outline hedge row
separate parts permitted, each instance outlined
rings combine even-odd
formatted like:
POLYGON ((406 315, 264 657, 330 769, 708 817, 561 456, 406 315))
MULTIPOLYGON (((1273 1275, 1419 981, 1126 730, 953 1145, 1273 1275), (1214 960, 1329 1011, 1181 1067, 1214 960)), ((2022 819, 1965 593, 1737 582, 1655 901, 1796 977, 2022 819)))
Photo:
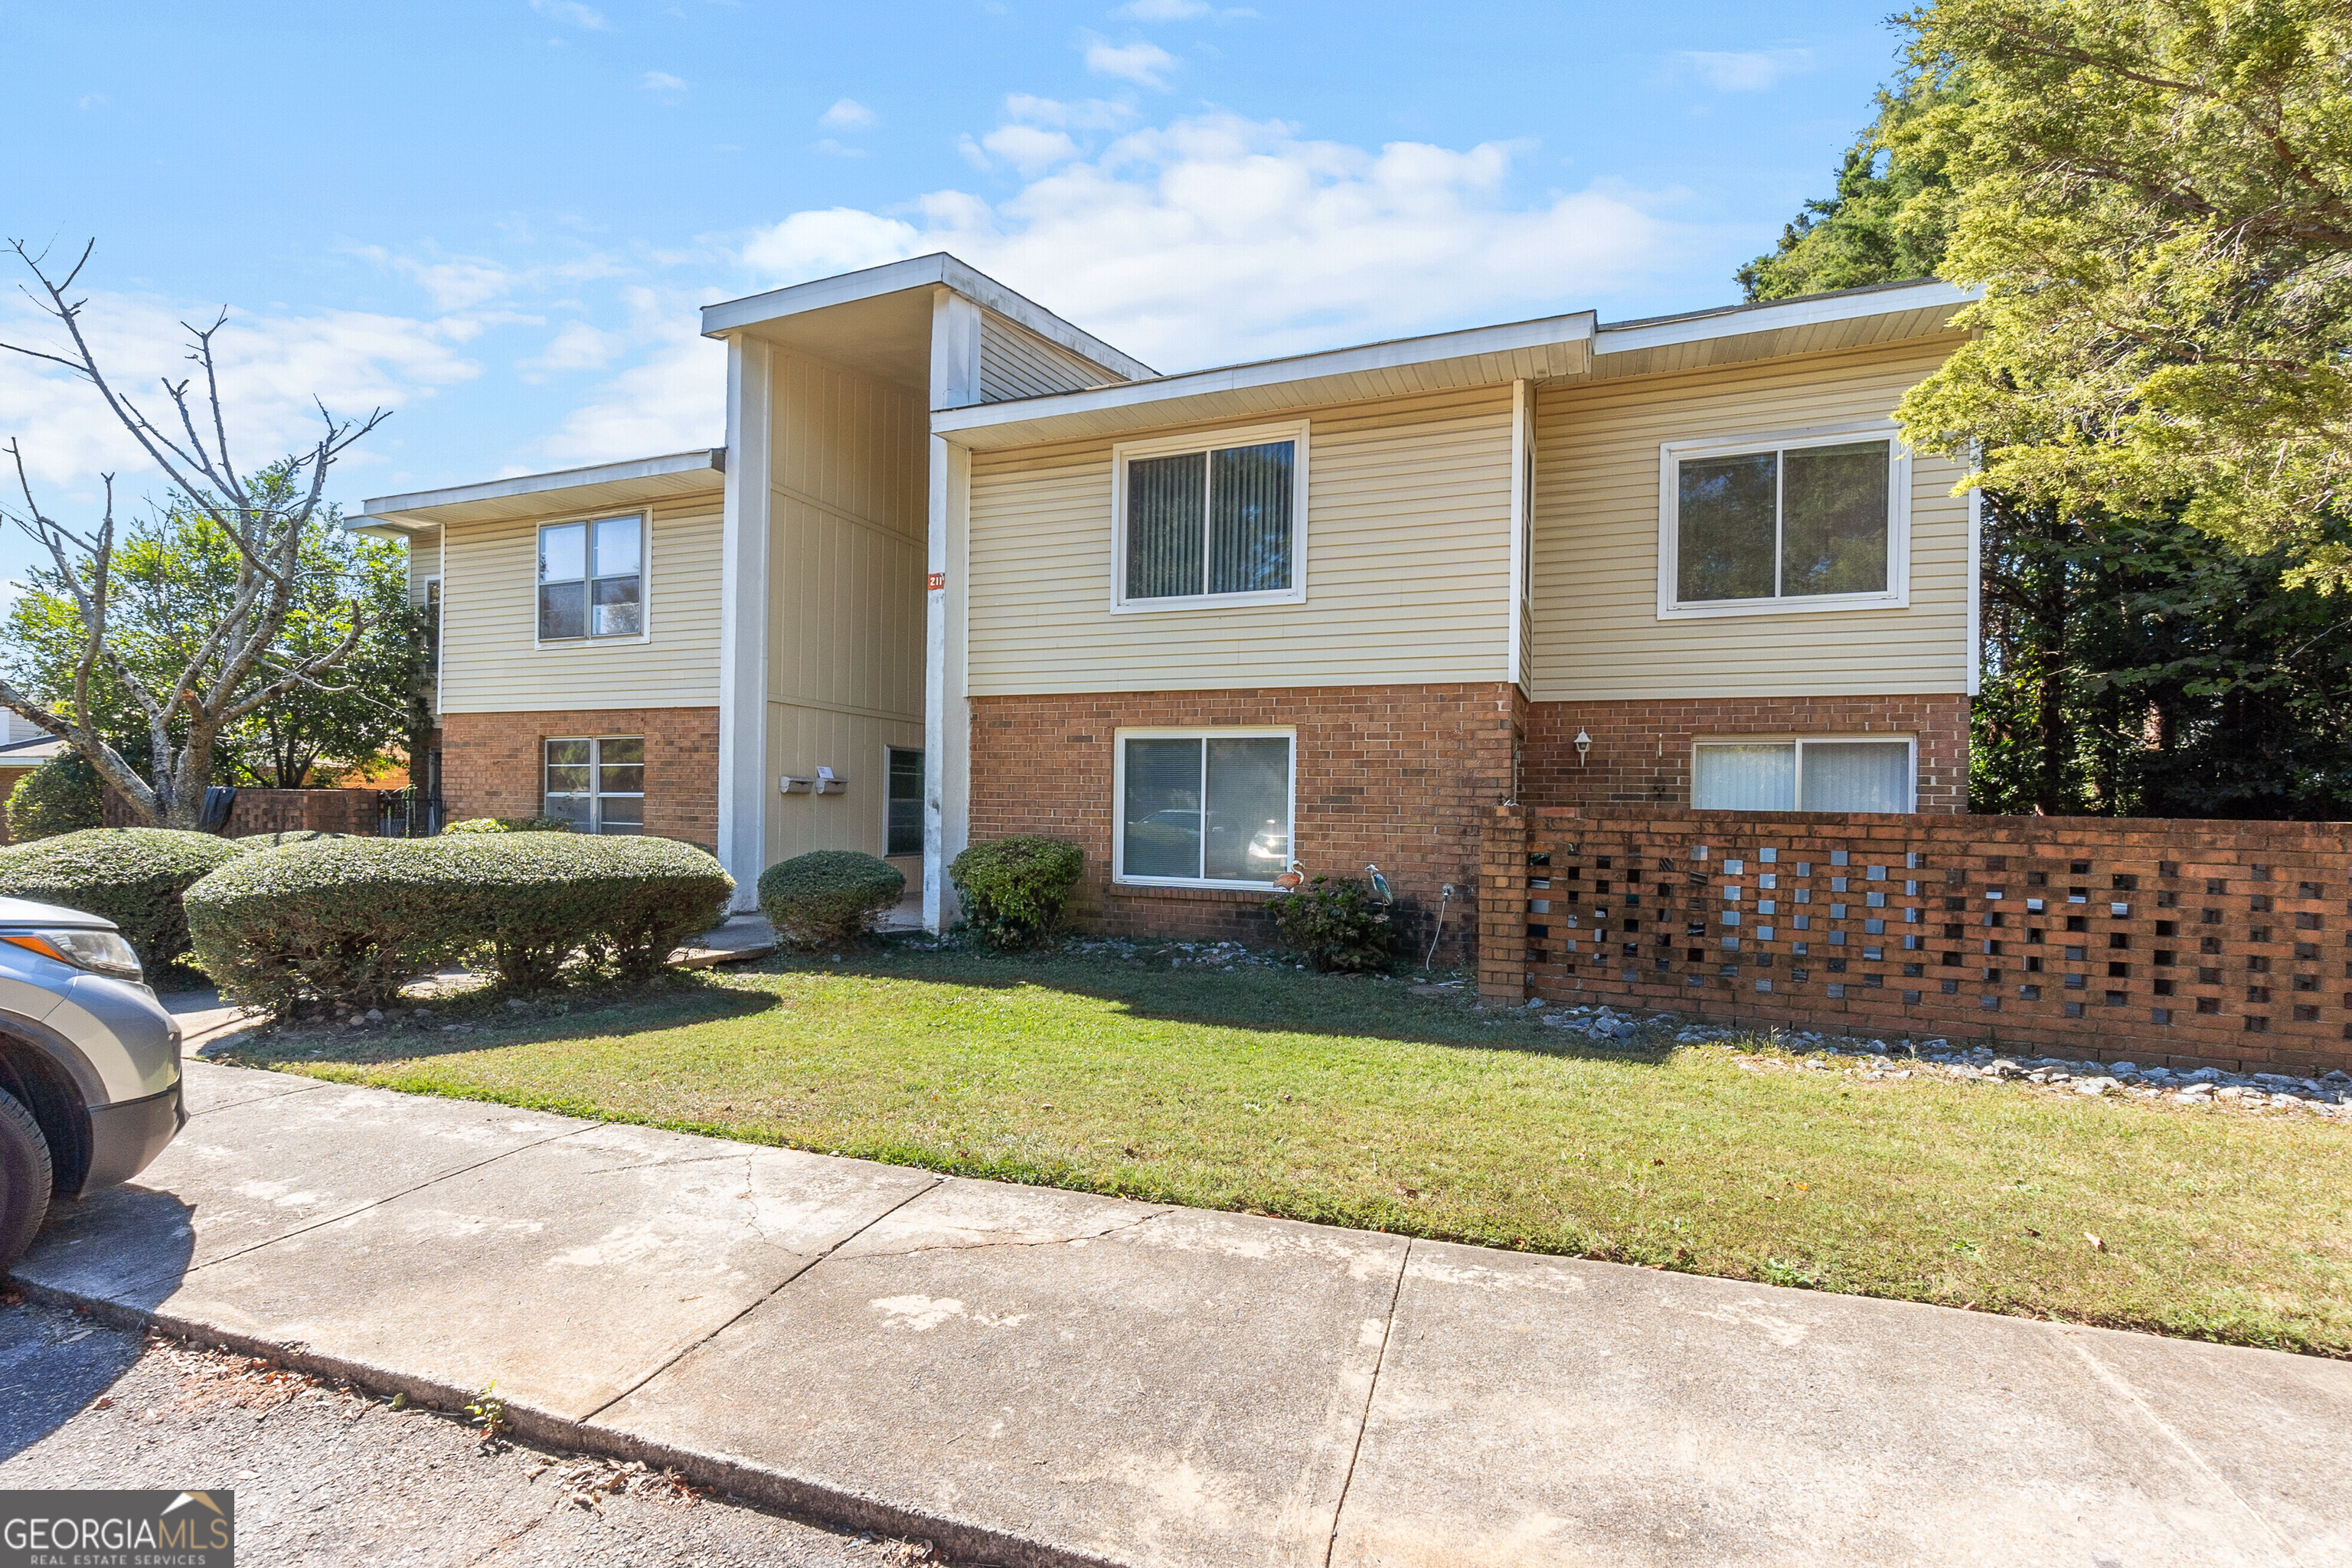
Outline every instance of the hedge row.
POLYGON ((187 889, 215 869, 245 855, 244 842, 200 833, 163 829, 100 827, 79 830, 0 849, 0 895, 33 900, 104 917, 114 921, 149 971, 160 970, 190 952, 190 934, 182 898, 187 889))
POLYGON ((713 858, 690 846, 659 838, 486 834, 413 840, 353 837, 268 849, 238 858, 189 889, 184 901, 197 956, 226 997, 286 1013, 308 997, 381 1005, 414 977, 473 953, 488 957, 504 984, 525 990, 544 986, 575 955, 608 962, 634 979, 656 972, 676 946, 721 920, 734 883, 713 858))

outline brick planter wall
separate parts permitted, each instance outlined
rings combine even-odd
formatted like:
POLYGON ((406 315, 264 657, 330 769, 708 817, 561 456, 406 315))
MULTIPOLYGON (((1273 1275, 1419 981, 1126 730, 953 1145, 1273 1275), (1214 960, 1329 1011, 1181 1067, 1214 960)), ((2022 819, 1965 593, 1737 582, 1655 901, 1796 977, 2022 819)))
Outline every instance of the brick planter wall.
POLYGON ((1689 803, 1692 742, 1700 736, 1852 734, 1890 731, 1916 734, 1918 744, 1918 809, 1923 812, 1962 812, 1967 805, 1969 699, 1960 693, 1870 697, 1736 697, 1594 702, 1538 702, 1529 705, 1523 780, 1527 801, 1542 805, 1649 805, 1684 806, 1689 803), (1580 763, 1572 742, 1580 728, 1591 736, 1593 745, 1580 763))
POLYGON ((974 699, 971 710, 971 841, 1033 833, 1070 839, 1084 847, 1087 869, 1071 914, 1076 928, 1099 934, 1273 942, 1264 891, 1120 887, 1111 884, 1115 731, 1123 727, 1297 726, 1295 853, 1311 874, 1360 878, 1366 863, 1378 863, 1399 894, 1398 924, 1417 956, 1428 947, 1444 883, 1457 887, 1438 959, 1444 963, 1466 960, 1476 934, 1470 908, 1485 816, 1510 793, 1513 750, 1524 705, 1514 689, 1499 683, 1433 686, 1321 688, 974 699))
POLYGON ((1480 983, 1489 1000, 1516 1003, 1528 997, 1671 1009, 1735 1023, 2033 1046, 2100 1059, 2310 1074, 2352 1064, 2352 825, 2189 820, 1740 813, 1601 806, 1490 812, 1482 860, 1480 983))
POLYGON ((442 714, 440 742, 445 820, 539 815, 542 805, 544 742, 550 738, 642 735, 646 741, 646 833, 713 847, 717 839, 718 712, 716 707, 442 714))

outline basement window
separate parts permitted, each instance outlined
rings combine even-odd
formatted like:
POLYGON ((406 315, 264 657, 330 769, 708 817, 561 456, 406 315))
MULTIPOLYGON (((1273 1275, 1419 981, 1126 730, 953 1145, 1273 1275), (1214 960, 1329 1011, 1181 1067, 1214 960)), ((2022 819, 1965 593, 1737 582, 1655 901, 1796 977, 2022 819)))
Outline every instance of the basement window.
POLYGON ((645 775, 645 742, 643 737, 552 738, 545 742, 543 815, 570 824, 575 832, 639 836, 644 832, 645 775))
POLYGON ((1114 879, 1123 883, 1223 888, 1269 888, 1292 861, 1294 731, 1221 729, 1213 731, 1154 730, 1121 731, 1118 739, 1115 789, 1119 805, 1114 858, 1114 879))
POLYGON ((1906 605, 1909 456, 1887 425, 1875 426, 1787 437, 1671 442, 1661 447, 1659 616, 1664 618, 1906 605))
POLYGON ((1114 447, 1114 611, 1158 611, 1297 603, 1305 598, 1306 425, 1297 423, 1198 436, 1119 444, 1114 447))
POLYGON ((1916 743, 1912 739, 1834 737, 1703 741, 1694 746, 1691 804, 1695 808, 1731 810, 1907 813, 1916 810, 1916 743))

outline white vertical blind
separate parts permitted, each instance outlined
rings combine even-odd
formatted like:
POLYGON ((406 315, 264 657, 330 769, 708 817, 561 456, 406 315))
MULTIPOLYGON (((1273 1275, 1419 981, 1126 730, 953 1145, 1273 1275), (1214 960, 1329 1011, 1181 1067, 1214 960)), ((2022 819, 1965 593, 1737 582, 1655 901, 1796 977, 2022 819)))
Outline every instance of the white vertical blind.
POLYGON ((1692 805, 1699 809, 1790 810, 1795 806, 1796 759, 1792 742, 1697 746, 1695 751, 1692 805))
POLYGON ((1903 742, 1807 742, 1801 749, 1801 808, 1810 811, 1900 813, 1910 811, 1910 746, 1903 742))

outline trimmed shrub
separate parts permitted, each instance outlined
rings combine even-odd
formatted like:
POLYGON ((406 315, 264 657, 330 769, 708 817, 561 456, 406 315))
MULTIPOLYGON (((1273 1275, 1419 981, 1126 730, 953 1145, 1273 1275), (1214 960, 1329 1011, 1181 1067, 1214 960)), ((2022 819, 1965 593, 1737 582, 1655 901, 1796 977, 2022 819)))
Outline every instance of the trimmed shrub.
POLYGON ((161 970, 190 952, 190 929, 183 900, 186 890, 218 867, 241 857, 234 842, 205 834, 165 829, 102 827, 78 831, 0 849, 0 894, 47 902, 101 916, 114 921, 149 971, 161 970))
POLYGON ((241 852, 249 853, 262 849, 278 847, 289 845, 338 839, 352 836, 323 830, 282 830, 269 833, 242 836, 229 841, 241 852))
POLYGON ((1387 906, 1375 902, 1364 884, 1352 879, 1335 882, 1318 876, 1297 891, 1278 895, 1269 901, 1268 910, 1282 936, 1323 973, 1371 973, 1384 970, 1390 965, 1394 934, 1387 906))
POLYGON ((328 838, 244 854, 189 892, 188 913, 198 952, 226 996, 289 1014, 306 998, 382 1005, 417 974, 472 952, 488 952, 504 983, 520 990, 543 986, 576 954, 610 962, 633 980, 656 973, 680 942, 707 927, 732 893, 733 882, 709 856, 667 840, 581 836, 520 842, 494 835, 451 839, 328 838))
POLYGON ((884 860, 856 851, 826 850, 808 853, 767 868, 757 883, 760 906, 782 942, 803 949, 841 945, 860 940, 878 914, 895 906, 904 895, 905 875, 884 860))
POLYGON ((103 826, 103 789, 96 770, 79 752, 68 751, 42 763, 19 780, 4 803, 11 841, 16 845, 103 826))
POLYGON ((1083 870, 1083 850, 1076 844, 1042 836, 1020 836, 973 846, 956 856, 949 873, 962 905, 965 921, 993 945, 1016 949, 1040 941, 1056 928, 1083 870))
POLYGON ((562 819, 539 816, 525 817, 483 817, 450 822, 440 830, 443 835, 499 834, 541 832, 574 832, 573 825, 562 819))

